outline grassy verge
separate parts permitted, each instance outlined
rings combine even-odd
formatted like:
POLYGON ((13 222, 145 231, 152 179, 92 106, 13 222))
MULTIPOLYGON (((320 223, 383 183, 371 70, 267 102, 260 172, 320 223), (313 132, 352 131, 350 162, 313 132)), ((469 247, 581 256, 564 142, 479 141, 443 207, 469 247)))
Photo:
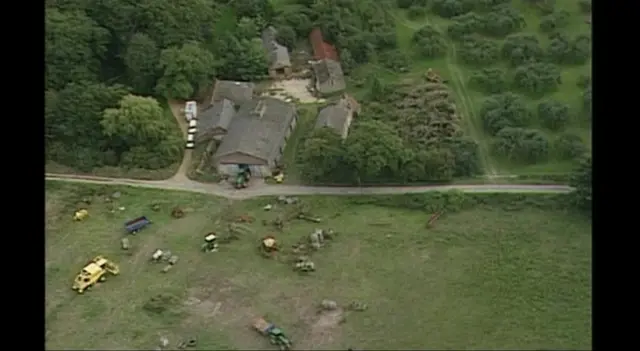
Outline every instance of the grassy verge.
POLYGON ((304 141, 304 138, 312 132, 316 121, 318 104, 305 104, 298 106, 299 119, 296 127, 294 131, 291 135, 284 150, 283 161, 285 167, 285 173, 284 184, 301 184, 300 169, 296 156, 301 145, 304 141))
POLYGON ((285 205, 266 213, 261 207, 274 200, 265 198, 235 203, 204 195, 166 191, 46 182, 46 348, 51 349, 154 349, 162 335, 167 337, 173 350, 182 338, 197 337, 199 349, 269 349, 269 342, 248 327, 254 317, 263 315, 280 326, 294 341, 296 349, 416 349, 420 348, 449 349, 476 348, 585 349, 591 346, 591 247, 590 224, 583 218, 559 210, 560 196, 480 195, 469 196, 457 193, 402 196, 356 197, 306 197, 302 199, 323 222, 289 221, 277 236, 284 251, 274 260, 266 260, 255 252, 260 238, 274 229, 261 223, 289 210, 285 205), (287 248, 318 226, 337 230, 339 236, 311 256, 318 270, 308 277, 295 274, 285 260, 287 248), (119 263, 122 272, 79 297, 70 288, 72 279, 85 262, 100 253, 119 263), (243 213, 254 218, 238 241, 221 246, 219 253, 206 254, 198 251, 204 234, 213 229, 223 234, 227 220, 243 213), (155 223, 130 238, 132 249, 124 252, 118 247, 124 221, 145 214, 155 223), (339 311, 334 314, 318 314, 316 307, 322 299, 333 299, 343 306, 357 300, 370 306, 364 313, 339 311), (169 273, 160 273, 162 266, 149 262, 150 256, 156 248, 169 249, 181 259, 169 273), (90 200, 88 219, 75 223, 70 218, 80 200, 90 200), (449 209, 432 227, 425 227, 430 212, 443 208, 449 209), (186 217, 175 220, 168 214, 175 205, 186 209, 186 217), (103 200, 117 190, 121 196, 107 203, 103 200), (161 207, 156 213, 149 208, 153 202, 161 207), (164 297, 164 303, 151 303, 153 298, 164 297))

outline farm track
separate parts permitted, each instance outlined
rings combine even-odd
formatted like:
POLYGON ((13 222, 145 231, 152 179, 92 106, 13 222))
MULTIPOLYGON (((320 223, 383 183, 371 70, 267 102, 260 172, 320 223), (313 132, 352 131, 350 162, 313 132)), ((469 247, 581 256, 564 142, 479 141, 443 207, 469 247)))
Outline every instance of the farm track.
POLYGON ((425 186, 394 186, 372 187, 337 187, 315 186, 273 185, 258 183, 249 188, 240 190, 233 189, 230 185, 208 184, 196 182, 188 179, 180 179, 172 178, 167 180, 157 181, 127 179, 55 174, 46 174, 46 180, 93 184, 114 185, 121 185, 145 188, 182 191, 208 194, 236 200, 240 200, 265 196, 294 195, 349 195, 353 196, 410 194, 455 190, 467 193, 569 193, 574 189, 564 185, 500 185, 496 184, 486 185, 447 185, 425 186))

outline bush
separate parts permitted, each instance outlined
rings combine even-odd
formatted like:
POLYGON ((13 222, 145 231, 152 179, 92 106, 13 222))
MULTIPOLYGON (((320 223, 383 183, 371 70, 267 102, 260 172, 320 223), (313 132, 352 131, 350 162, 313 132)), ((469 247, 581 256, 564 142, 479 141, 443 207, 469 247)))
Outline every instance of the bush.
POLYGON ((476 66, 489 65, 498 61, 500 56, 500 50, 498 44, 490 40, 480 38, 472 36, 466 36, 463 40, 462 45, 459 51, 461 60, 466 64, 476 66))
POLYGON ((542 32, 549 33, 565 27, 568 25, 569 21, 570 14, 564 10, 559 10, 561 11, 556 11, 542 17, 540 23, 539 27, 542 32))
POLYGON ((425 7, 421 6, 416 6, 414 5, 409 8, 407 12, 407 16, 408 18, 413 20, 415 19, 419 19, 425 17, 426 13, 427 12, 425 7))
POLYGON ((494 95, 486 99, 481 106, 480 115, 484 125, 485 130, 491 135, 495 135, 504 128, 509 127, 522 127, 528 124, 531 119, 531 113, 521 97, 512 93, 503 93, 505 94, 494 95))
POLYGON ((562 129, 566 126, 569 121, 569 105, 556 100, 547 100, 538 104, 538 117, 543 127, 555 131, 562 129))
POLYGON ((585 35, 578 35, 572 42, 567 36, 562 34, 554 33, 550 38, 549 46, 547 51, 547 55, 551 61, 560 64, 584 64, 589 58, 591 54, 591 41, 589 37, 585 35))
POLYGON ((507 36, 502 47, 502 55, 511 65, 516 66, 526 63, 540 60, 544 55, 538 39, 535 35, 529 34, 518 33, 507 36))
POLYGON ((506 73, 502 70, 497 68, 486 68, 481 70, 474 72, 471 76, 469 80, 470 85, 480 91, 485 93, 494 94, 498 94, 504 92, 507 87, 506 73))
POLYGON ((379 62, 382 66, 395 72, 407 72, 411 63, 410 57, 404 52, 399 50, 384 51, 379 57, 379 62))
POLYGON ((559 159, 564 160, 571 160, 576 159, 584 155, 588 152, 588 148, 584 143, 581 137, 575 134, 569 133, 564 133, 557 138, 554 144, 555 153, 559 159))
POLYGON ((466 36, 469 35, 481 32, 484 25, 484 19, 479 15, 473 12, 470 12, 463 15, 453 18, 453 23, 447 27, 447 32, 448 36, 455 40, 460 40, 466 36))
POLYGON ((583 100, 583 110, 588 118, 591 119, 592 117, 592 91, 591 84, 585 91, 582 96, 583 100))
POLYGON ((540 131, 533 129, 514 128, 508 127, 499 131, 496 135, 496 140, 493 145, 496 153, 509 159, 510 160, 530 164, 538 162, 546 158, 548 154, 548 140, 540 131))
POLYGON ((509 34, 519 31, 526 26, 525 20, 521 13, 510 4, 506 4, 493 7, 491 12, 487 13, 484 17, 482 30, 484 34, 501 38, 509 34))
POLYGON ((423 8, 427 6, 428 0, 396 0, 396 4, 398 8, 403 9, 408 9, 412 7, 421 7, 423 8))
POLYGON ((587 75, 580 75, 577 80, 576 83, 577 87, 581 88, 582 89, 587 89, 591 84, 591 77, 587 75))
POLYGON ((579 7, 581 12, 587 14, 591 13, 592 11, 592 1, 590 0, 580 0, 579 3, 579 7))
POLYGON ((425 25, 413 34, 412 41, 418 52, 423 58, 437 58, 445 55, 447 48, 447 44, 445 39, 441 32, 440 32, 434 27, 430 25, 425 25))
POLYGON ((515 70, 513 81, 514 86, 522 91, 534 96, 539 96, 556 90, 558 85, 561 84, 561 74, 559 68, 553 64, 537 62, 520 65, 515 70))
POLYGON ((434 13, 441 17, 446 18, 451 18, 470 12, 473 8, 476 0, 433 0, 431 8, 434 13))

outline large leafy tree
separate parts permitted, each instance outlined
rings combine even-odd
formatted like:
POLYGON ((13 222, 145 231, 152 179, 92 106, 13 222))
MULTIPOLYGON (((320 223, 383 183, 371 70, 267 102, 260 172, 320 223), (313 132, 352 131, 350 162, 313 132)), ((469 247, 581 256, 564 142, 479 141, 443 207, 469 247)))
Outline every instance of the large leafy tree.
POLYGON ((77 10, 65 12, 54 9, 48 9, 45 16, 45 60, 46 68, 45 89, 51 89, 58 90, 63 88, 67 83, 85 81, 98 81, 100 72, 100 64, 106 53, 109 40, 109 32, 83 13, 77 10))
POLYGON ((148 94, 152 93, 157 80, 160 51, 156 43, 147 35, 143 33, 137 33, 131 38, 125 51, 123 57, 126 68, 126 72, 128 80, 136 93, 148 94))
POLYGON ((406 154, 403 146, 403 142, 394 129, 387 124, 376 120, 366 120, 366 119, 354 126, 346 142, 346 161, 355 169, 359 181, 374 180, 386 174, 397 172, 404 159, 406 154))
POLYGON ((157 93, 167 98, 178 99, 187 99, 191 98, 202 89, 207 88, 212 82, 216 68, 216 62, 212 53, 204 49, 197 42, 190 42, 178 47, 171 47, 162 51, 160 55, 159 65, 162 75, 155 88, 157 93))

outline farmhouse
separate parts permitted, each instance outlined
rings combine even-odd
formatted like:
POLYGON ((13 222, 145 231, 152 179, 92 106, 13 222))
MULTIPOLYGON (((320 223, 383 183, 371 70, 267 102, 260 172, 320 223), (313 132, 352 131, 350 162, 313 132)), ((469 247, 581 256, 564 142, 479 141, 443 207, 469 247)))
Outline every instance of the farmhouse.
POLYGON ((241 167, 248 166, 253 176, 265 176, 270 175, 273 168, 280 162, 287 140, 296 126, 298 116, 295 106, 286 102, 270 97, 263 97, 241 105, 232 119, 226 134, 214 155, 214 161, 220 174, 233 175, 237 174, 241 167))
POLYGON ((255 84, 250 82, 241 82, 233 81, 217 80, 214 85, 213 93, 210 101, 209 106, 213 105, 217 102, 227 99, 237 105, 250 101, 253 97, 255 88, 255 84))
POLYGON ((287 76, 291 74, 291 65, 289 53, 287 48, 277 42, 276 37, 277 32, 274 27, 270 26, 263 31, 262 36, 262 40, 263 46, 267 52, 269 63, 269 76, 272 78, 276 78, 279 76, 287 76))
POLYGON ((332 94, 344 90, 346 86, 345 78, 335 47, 325 42, 320 30, 317 28, 310 33, 310 40, 312 47, 315 61, 311 63, 314 74, 314 83, 316 91, 323 95, 332 94))
POLYGON ((199 126, 196 137, 196 142, 201 143, 211 141, 212 139, 220 141, 227 132, 230 124, 236 112, 234 106, 234 102, 228 99, 224 99, 216 102, 209 108, 201 113, 199 120, 199 126))
POLYGON ((348 132, 353 119, 358 114, 360 113, 360 106, 354 98, 345 94, 339 101, 334 104, 325 107, 321 109, 318 115, 315 127, 317 128, 328 127, 334 129, 344 139, 348 136, 348 132))

